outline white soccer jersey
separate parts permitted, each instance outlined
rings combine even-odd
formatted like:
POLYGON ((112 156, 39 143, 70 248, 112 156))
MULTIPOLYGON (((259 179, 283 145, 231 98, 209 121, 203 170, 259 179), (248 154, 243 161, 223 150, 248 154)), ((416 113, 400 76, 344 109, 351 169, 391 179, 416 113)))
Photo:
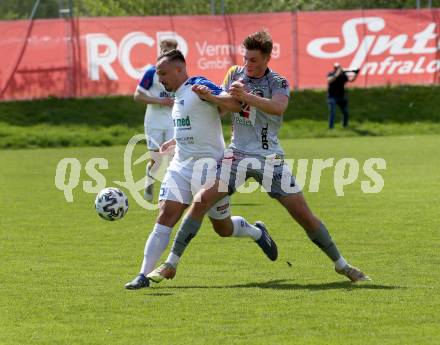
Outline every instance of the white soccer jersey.
POLYGON ((175 101, 172 113, 172 117, 174 128, 174 137, 176 141, 176 154, 173 160, 182 162, 190 158, 211 158, 218 160, 223 157, 225 145, 222 131, 222 127, 218 110, 216 106, 208 102, 202 100, 191 89, 194 84, 198 84, 207 86, 213 94, 218 95, 225 92, 222 89, 203 77, 193 77, 184 82, 175 93, 175 101))
MULTIPOLYGON (((145 127, 149 129, 157 129, 164 130, 171 129, 173 126, 171 116, 171 107, 158 105, 159 104, 149 104, 146 110, 144 122, 145 127)), ((152 66, 146 70, 142 78, 137 87, 138 91, 150 97, 169 98, 173 97, 172 93, 166 91, 163 85, 159 81, 156 71, 156 67, 152 66)))

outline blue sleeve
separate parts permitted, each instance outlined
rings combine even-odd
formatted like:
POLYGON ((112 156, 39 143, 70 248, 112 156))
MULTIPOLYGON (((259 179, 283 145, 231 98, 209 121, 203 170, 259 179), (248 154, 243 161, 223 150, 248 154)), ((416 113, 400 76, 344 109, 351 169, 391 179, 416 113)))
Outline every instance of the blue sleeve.
POLYGON ((139 86, 146 90, 149 90, 151 87, 153 83, 155 72, 156 74, 156 67, 154 66, 152 66, 145 71, 144 75, 139 83, 139 86))
POLYGON ((194 77, 189 79, 186 83, 186 85, 193 85, 197 84, 199 85, 203 85, 209 88, 210 89, 212 94, 217 95, 218 95, 223 92, 223 89, 204 77, 198 76, 199 77, 194 77))

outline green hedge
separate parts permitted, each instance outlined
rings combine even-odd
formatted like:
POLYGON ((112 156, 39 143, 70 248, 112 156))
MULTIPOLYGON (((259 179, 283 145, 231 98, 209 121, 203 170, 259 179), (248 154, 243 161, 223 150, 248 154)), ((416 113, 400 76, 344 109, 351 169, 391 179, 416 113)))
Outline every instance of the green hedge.
MULTIPOLYGON (((91 99, 51 99, 17 102, 0 102, 0 148, 54 147, 67 146, 93 146, 124 145, 132 135, 143 132, 144 106, 133 101, 132 97, 106 97, 91 99)), ((293 92, 284 120, 284 124, 280 134, 282 138, 370 135, 431 134, 440 134, 440 87, 403 86, 390 88, 350 89, 349 96, 351 123, 349 130, 338 129, 329 132, 326 124, 327 116, 326 91, 304 90, 293 92)), ((224 134, 229 135, 229 121, 226 120, 224 134)))

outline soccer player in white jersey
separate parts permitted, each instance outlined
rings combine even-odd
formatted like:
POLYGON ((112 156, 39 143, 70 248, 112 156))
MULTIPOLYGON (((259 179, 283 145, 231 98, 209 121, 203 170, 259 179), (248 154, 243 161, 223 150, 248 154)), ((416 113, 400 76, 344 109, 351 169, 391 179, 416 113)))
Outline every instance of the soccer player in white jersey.
MULTIPOLYGON (((245 49, 244 66, 232 66, 228 72, 222 87, 241 103, 241 110, 232 114, 233 134, 231 147, 233 154, 232 165, 226 174, 218 172, 218 178, 213 187, 199 192, 190 208, 176 235, 171 252, 166 262, 149 274, 150 279, 157 282, 174 277, 178 261, 188 244, 187 238, 193 238, 197 233, 204 215, 213 204, 222 198, 233 193, 245 179, 252 177, 263 186, 271 197, 276 199, 302 227, 311 241, 315 244, 333 261, 336 272, 345 276, 353 282, 371 280, 363 272, 349 264, 340 253, 325 226, 310 210, 301 191, 289 169, 284 163, 284 153, 278 139, 278 134, 282 121, 282 116, 288 105, 290 92, 288 81, 268 67, 273 45, 269 32, 260 31, 248 36, 242 43, 245 49), (255 163, 249 168, 239 163, 251 160, 255 163)), ((222 236, 232 235, 232 228, 224 226, 222 236)), ((225 163, 221 170, 227 166, 225 163)))
MULTIPOLYGON (((181 51, 173 50, 159 55, 157 66, 157 75, 167 91, 176 92, 172 112, 174 131, 174 138, 161 146, 161 151, 168 150, 172 145, 176 145, 176 151, 163 180, 159 196, 160 204, 159 214, 152 232, 149 237, 145 246, 143 263, 139 275, 124 286, 128 289, 139 289, 149 286, 149 279, 145 276, 152 271, 161 255, 168 245, 172 229, 181 217, 184 211, 191 203, 195 194, 211 181, 215 182, 218 162, 222 160, 225 148, 220 117, 219 108, 229 111, 239 111, 240 107, 239 102, 204 77, 188 78, 185 61, 181 51)), ((233 236, 252 238, 270 259, 274 261, 278 254, 276 244, 270 237, 263 223, 258 221, 254 226, 250 224, 242 217, 238 216, 230 217, 229 196, 225 195, 215 202, 207 211, 215 230, 220 233, 224 225, 230 225, 233 230, 233 236)))
MULTIPOLYGON (((159 147, 165 142, 173 138, 173 128, 171 116, 171 110, 174 102, 172 93, 165 90, 164 86, 160 83, 156 71, 156 66, 151 66, 145 72, 134 93, 134 100, 142 103, 147 104, 144 120, 144 126, 147 143, 147 147, 150 152, 150 158, 146 166, 146 180, 144 194, 144 198, 148 201, 153 201, 153 196, 154 174, 160 167, 163 155, 159 154, 159 147)), ((160 53, 172 50, 177 48, 177 41, 173 39, 167 39, 160 42, 160 53)))

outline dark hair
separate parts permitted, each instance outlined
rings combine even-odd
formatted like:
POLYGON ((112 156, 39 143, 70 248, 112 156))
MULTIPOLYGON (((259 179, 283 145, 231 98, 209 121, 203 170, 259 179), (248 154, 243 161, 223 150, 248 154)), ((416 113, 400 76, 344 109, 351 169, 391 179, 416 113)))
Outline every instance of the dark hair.
POLYGON ((270 55, 272 51, 273 45, 272 38, 267 30, 266 29, 254 33, 245 38, 243 42, 243 46, 248 50, 257 50, 261 51, 265 55, 270 55))
POLYGON ((176 49, 174 49, 161 53, 159 56, 157 60, 158 61, 165 58, 170 62, 176 61, 180 61, 184 63, 186 63, 185 59, 181 51, 176 49))

